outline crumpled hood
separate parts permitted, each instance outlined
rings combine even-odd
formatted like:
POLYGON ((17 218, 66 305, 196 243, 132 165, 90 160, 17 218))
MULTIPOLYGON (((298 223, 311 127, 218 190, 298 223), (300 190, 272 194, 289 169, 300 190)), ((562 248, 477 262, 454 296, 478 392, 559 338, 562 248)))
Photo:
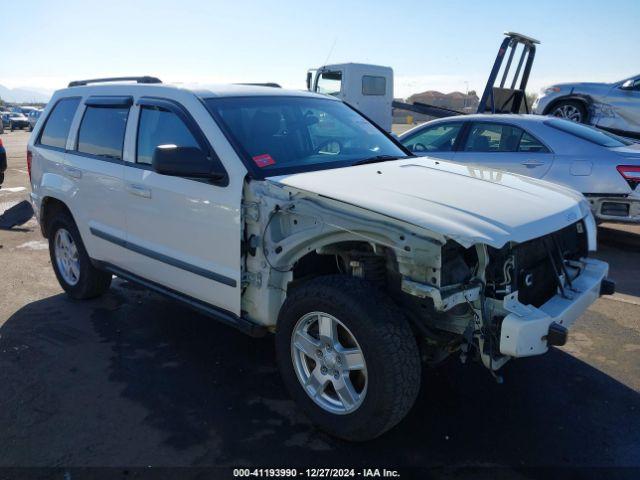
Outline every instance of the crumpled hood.
POLYGON ((347 203, 427 229, 453 239, 467 248, 479 242, 499 248, 509 241, 522 242, 559 230, 589 214, 589 206, 580 193, 555 184, 491 169, 453 163, 427 157, 420 157, 335 169, 273 177, 270 181, 347 203))

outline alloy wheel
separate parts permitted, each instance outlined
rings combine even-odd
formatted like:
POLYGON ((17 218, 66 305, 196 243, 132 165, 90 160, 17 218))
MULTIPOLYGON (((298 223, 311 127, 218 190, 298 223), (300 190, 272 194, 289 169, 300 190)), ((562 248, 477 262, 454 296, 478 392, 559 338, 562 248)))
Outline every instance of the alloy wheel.
POLYGON ((340 320, 329 314, 321 312, 311 312, 300 318, 294 328, 291 339, 291 356, 297 377, 308 396, 325 411, 335 414, 345 414, 352 413, 360 407, 366 395, 368 378, 366 364, 363 353, 354 335, 340 320))
POLYGON ((54 239, 55 253, 55 258, 58 269, 65 282, 72 286, 78 283, 80 276, 80 261, 77 247, 70 233, 65 228, 61 228, 56 231, 54 239))

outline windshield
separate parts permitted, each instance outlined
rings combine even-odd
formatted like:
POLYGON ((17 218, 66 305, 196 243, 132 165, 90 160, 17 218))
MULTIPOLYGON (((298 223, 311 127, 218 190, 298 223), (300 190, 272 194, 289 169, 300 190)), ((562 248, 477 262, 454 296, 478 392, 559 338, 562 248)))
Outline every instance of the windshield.
POLYGON ((362 116, 341 102, 327 99, 308 97, 264 96, 205 99, 206 104, 233 141, 248 165, 249 170, 261 177, 290 173, 296 173, 327 168, 343 167, 374 158, 382 160, 407 156, 401 147, 362 116))
POLYGON ((566 120, 558 119, 551 119, 544 122, 547 125, 599 145, 605 147, 613 148, 626 146, 634 144, 633 142, 613 134, 592 127, 566 120))

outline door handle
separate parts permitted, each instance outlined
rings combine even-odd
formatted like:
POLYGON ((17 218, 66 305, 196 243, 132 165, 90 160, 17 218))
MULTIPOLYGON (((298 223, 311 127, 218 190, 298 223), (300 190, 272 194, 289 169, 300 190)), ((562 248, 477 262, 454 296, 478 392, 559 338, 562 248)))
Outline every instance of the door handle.
POLYGON ((527 160, 521 163, 528 168, 534 168, 538 166, 543 166, 545 163, 538 160, 527 160))
POLYGON ((70 177, 74 178, 79 179, 82 177, 82 170, 79 169, 74 167, 69 166, 65 166, 64 168, 64 172, 70 177))
POLYGON ((145 198, 151 198, 151 190, 141 185, 137 184, 128 184, 127 189, 129 193, 138 196, 145 198))

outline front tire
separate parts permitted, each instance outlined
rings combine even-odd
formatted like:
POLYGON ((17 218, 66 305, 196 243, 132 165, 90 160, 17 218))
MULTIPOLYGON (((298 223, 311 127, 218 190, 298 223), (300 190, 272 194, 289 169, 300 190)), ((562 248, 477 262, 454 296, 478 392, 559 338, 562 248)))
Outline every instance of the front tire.
POLYGON ((378 437, 401 421, 413 405, 420 387, 420 360, 416 341, 408 322, 403 314, 385 294, 365 281, 357 278, 344 276, 326 276, 314 279, 291 291, 280 312, 276 333, 276 351, 283 380, 290 394, 315 425, 336 437, 354 441, 363 441, 378 437))
POLYGON ((579 123, 587 123, 587 110, 581 102, 573 100, 565 100, 558 103, 550 110, 549 115, 579 123))
POLYGON ((96 297, 101 295, 109 289, 111 283, 112 275, 97 269, 93 266, 85 248, 75 222, 67 212, 61 211, 53 215, 47 229, 49 240, 49 247, 51 262, 56 276, 61 286, 69 296, 75 299, 87 299, 96 297))

